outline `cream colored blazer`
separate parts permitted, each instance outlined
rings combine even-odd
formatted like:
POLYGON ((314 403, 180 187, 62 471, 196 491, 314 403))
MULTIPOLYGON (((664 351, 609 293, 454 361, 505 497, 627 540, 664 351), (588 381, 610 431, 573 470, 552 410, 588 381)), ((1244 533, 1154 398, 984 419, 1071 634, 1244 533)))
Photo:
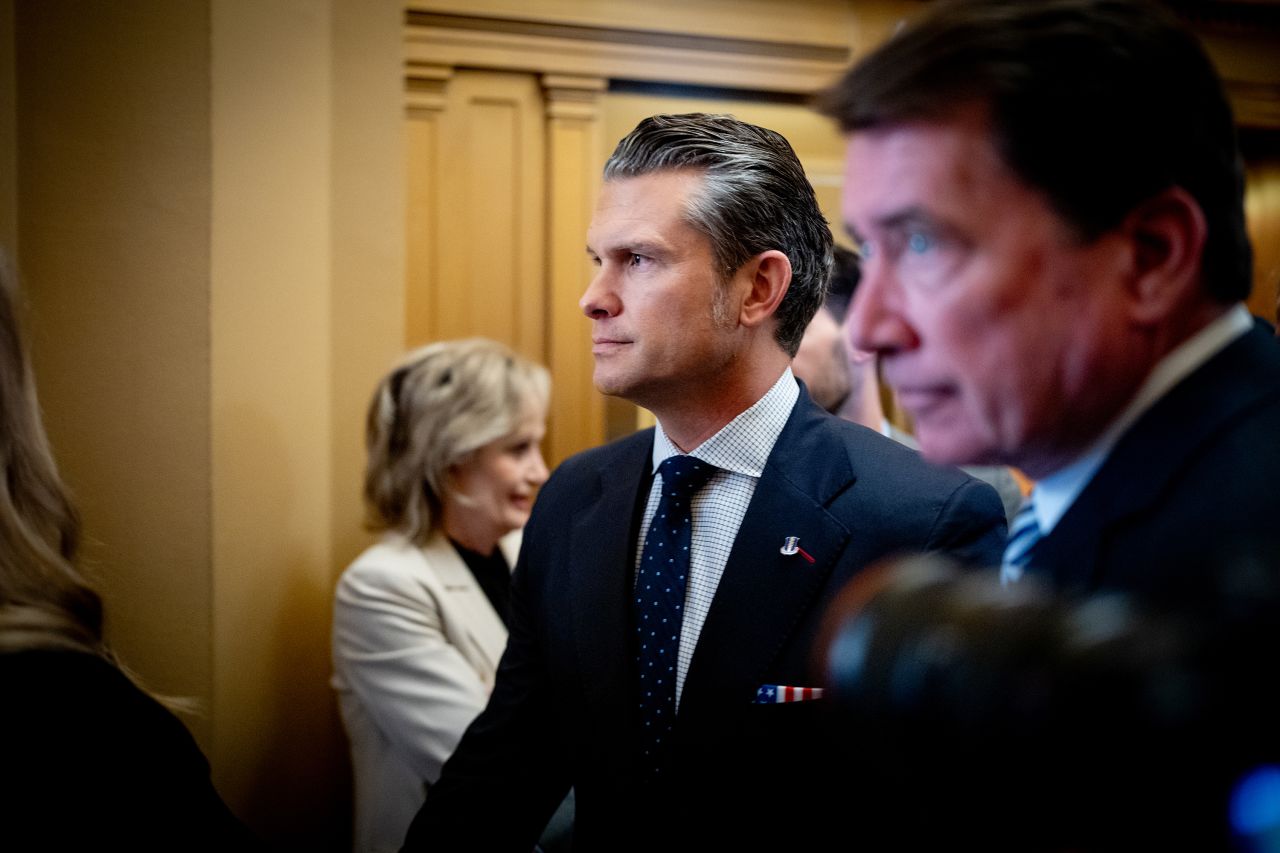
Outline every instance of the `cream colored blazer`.
MULTIPOLYGON (((438 533, 421 549, 398 534, 390 534, 361 554, 344 572, 336 589, 332 636, 333 680, 351 749, 355 784, 355 851, 399 851, 410 822, 467 726, 486 704, 508 632, 464 562, 444 535, 438 533)), ((520 533, 515 531, 499 543, 512 566, 519 548, 520 533)))

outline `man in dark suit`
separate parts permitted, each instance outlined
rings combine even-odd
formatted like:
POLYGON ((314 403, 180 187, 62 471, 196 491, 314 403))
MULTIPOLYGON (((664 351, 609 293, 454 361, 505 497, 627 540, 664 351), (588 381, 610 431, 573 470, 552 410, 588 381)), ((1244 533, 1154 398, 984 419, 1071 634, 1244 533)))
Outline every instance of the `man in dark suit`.
POLYGON ((1170 13, 1152 4, 1122 0, 981 0, 939 5, 852 68, 825 96, 824 108, 849 136, 844 208, 847 226, 862 246, 863 276, 849 317, 856 346, 878 353, 887 380, 912 416, 923 453, 937 462, 1015 465, 1037 481, 1028 505, 1013 522, 1003 570, 1008 583, 1034 571, 1068 592, 1118 588, 1185 604, 1212 590, 1227 562, 1247 562, 1273 574, 1280 562, 1280 350, 1244 309, 1253 274, 1243 207, 1244 181, 1229 104, 1211 62, 1196 39, 1170 13))
POLYGON ((529 850, 553 808, 572 785, 577 800, 574 850, 695 849, 712 842, 726 849, 823 836, 824 827, 844 824, 855 806, 824 780, 830 730, 810 654, 822 612, 838 589, 868 563, 897 552, 939 550, 977 564, 998 558, 1005 528, 1000 502, 991 488, 955 470, 933 467, 887 438, 821 412, 791 375, 790 360, 826 289, 832 238, 795 154, 779 134, 723 116, 691 115, 648 118, 621 142, 610 159, 587 243, 598 272, 580 302, 592 323, 596 386, 653 410, 658 426, 564 462, 540 492, 513 580, 511 634, 489 705, 468 731, 410 830, 405 849, 529 850))

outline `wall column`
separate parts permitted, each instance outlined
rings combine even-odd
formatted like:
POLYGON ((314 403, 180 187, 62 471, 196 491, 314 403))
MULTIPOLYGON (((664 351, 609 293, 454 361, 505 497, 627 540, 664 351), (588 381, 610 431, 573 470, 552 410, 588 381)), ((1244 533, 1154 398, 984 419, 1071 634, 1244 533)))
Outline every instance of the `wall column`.
POLYGON ((594 387, 589 323, 577 305, 594 272, 585 252, 585 236, 591 220, 602 169, 599 100, 608 83, 601 77, 543 74, 542 81, 546 97, 548 170, 548 325, 548 362, 554 378, 555 421, 549 431, 548 462, 554 465, 573 452, 602 443, 604 436, 604 398, 594 387))
POLYGON ((450 66, 415 63, 410 68, 406 81, 407 174, 406 277, 404 341, 408 344, 430 340, 434 335, 434 312, 433 297, 439 286, 439 225, 437 217, 442 128, 448 103, 448 86, 454 72, 450 66))

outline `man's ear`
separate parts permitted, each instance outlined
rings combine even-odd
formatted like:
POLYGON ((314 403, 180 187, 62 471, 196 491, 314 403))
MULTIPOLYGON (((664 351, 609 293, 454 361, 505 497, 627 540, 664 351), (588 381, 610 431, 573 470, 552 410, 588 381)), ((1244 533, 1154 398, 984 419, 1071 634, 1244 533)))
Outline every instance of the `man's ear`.
POLYGON ((749 276, 749 287, 742 301, 738 319, 744 326, 757 327, 774 315, 789 287, 792 272, 789 258, 779 250, 768 250, 755 256, 745 265, 744 272, 749 276))
POLYGON ((1126 216, 1122 229, 1130 244, 1132 268, 1128 286, 1133 320, 1145 325, 1157 323, 1170 315, 1179 304, 1201 287, 1201 266, 1207 233, 1205 216, 1198 203, 1181 187, 1172 187, 1153 196, 1140 204, 1126 216))

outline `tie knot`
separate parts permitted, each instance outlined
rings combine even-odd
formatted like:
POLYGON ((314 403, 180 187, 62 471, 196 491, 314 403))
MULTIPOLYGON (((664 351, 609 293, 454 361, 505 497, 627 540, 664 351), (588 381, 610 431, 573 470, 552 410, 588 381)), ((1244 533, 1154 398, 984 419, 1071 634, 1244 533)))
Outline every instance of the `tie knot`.
POLYGON ((704 461, 688 455, 677 455, 666 458, 660 465, 659 469, 662 475, 664 492, 671 493, 671 497, 688 499, 700 489, 718 469, 704 461))

